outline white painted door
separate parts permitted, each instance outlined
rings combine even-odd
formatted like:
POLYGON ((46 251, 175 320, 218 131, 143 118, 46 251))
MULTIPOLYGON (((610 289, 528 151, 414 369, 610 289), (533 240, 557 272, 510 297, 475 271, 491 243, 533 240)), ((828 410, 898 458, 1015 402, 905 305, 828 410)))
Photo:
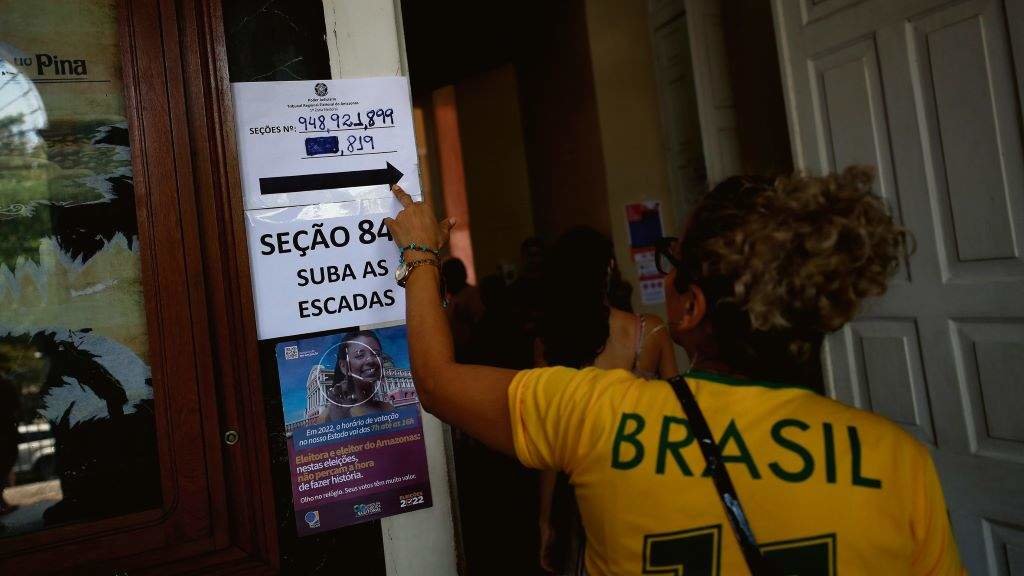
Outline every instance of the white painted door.
POLYGON ((855 164, 878 166, 877 189, 916 237, 918 248, 885 297, 871 303, 859 318, 826 342, 826 375, 831 394, 841 400, 887 416, 933 447, 962 557, 973 574, 1024 574, 1024 158, 1022 152, 1022 102, 1024 87, 1024 0, 772 0, 796 165, 817 174, 855 164))
POLYGON ((651 30, 656 74, 661 110, 663 144, 668 170, 669 184, 676 214, 687 214, 697 200, 708 190, 707 173, 704 157, 702 136, 686 18, 682 0, 658 0, 650 5, 651 30))
POLYGON ((648 0, 657 79, 660 94, 665 144, 672 193, 677 199, 677 213, 685 214, 695 200, 716 183, 741 171, 741 162, 736 115, 722 23, 720 0, 648 0))
POLYGON ((741 169, 741 161, 736 114, 726 48, 720 0, 685 0, 685 17, 689 36, 691 53, 705 160, 709 186, 712 187, 722 180, 739 173, 741 169))

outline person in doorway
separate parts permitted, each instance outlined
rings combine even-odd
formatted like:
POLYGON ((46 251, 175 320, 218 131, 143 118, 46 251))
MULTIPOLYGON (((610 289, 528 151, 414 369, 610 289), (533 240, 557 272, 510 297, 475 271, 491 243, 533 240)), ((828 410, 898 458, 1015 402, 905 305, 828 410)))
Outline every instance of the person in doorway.
POLYGON ((520 324, 519 332, 531 343, 537 335, 537 326, 541 313, 545 289, 543 274, 546 250, 544 241, 541 237, 532 236, 522 241, 520 246, 521 266, 522 270, 518 276, 509 286, 509 304, 520 324))
MULTIPOLYGON (((452 432, 454 459, 458 481, 459 521, 466 574, 537 576, 544 574, 535 552, 538 539, 538 472, 524 467, 515 459, 506 454, 492 450, 454 426, 452 432), (501 537, 494 537, 495 518, 501 518, 501 537)), ((516 369, 525 369, 533 366, 533 344, 520 330, 521 320, 510 307, 508 288, 503 277, 497 273, 480 278, 479 289, 484 308, 484 314, 474 328, 467 359, 473 363, 516 369)))
MULTIPOLYGON (((612 290, 621 280, 611 240, 590 227, 578 227, 565 232, 553 246, 545 263, 544 283, 546 290, 536 348, 536 365, 629 370, 641 378, 670 378, 677 373, 673 346, 663 321, 655 315, 635 314, 613 307, 610 302, 612 290)), ((581 559, 582 538, 573 492, 565 475, 547 471, 541 474, 540 507, 541 563, 550 572, 561 573, 578 566, 581 559)))
POLYGON ((378 387, 383 375, 382 345, 374 332, 364 330, 346 334, 339 345, 332 380, 325 390, 327 401, 320 414, 319 421, 324 423, 347 418, 370 415, 392 411, 394 407, 391 403, 378 398, 378 387))
MULTIPOLYGON (((438 290, 438 269, 422 265, 409 276, 406 288, 411 364, 422 405, 429 411, 531 467, 566 471, 575 487, 587 537, 586 570, 591 575, 685 572, 716 573, 963 574, 938 477, 927 449, 897 425, 879 416, 840 404, 794 382, 806 381, 810 357, 820 349, 824 336, 853 319, 864 299, 883 294, 905 251, 905 234, 871 190, 871 171, 853 168, 840 175, 778 179, 733 178, 721 183, 698 203, 678 243, 665 242, 658 252, 665 272, 669 328, 675 341, 685 347, 693 363, 689 372, 666 383, 642 379, 628 372, 557 367, 520 371, 456 364, 438 290)), ((403 210, 387 224, 397 243, 442 246, 453 222, 436 223, 429 210, 396 187, 403 210)))
POLYGON ((472 342, 474 330, 484 313, 484 308, 479 290, 474 286, 468 283, 468 274, 464 263, 458 258, 451 257, 445 260, 442 266, 442 274, 444 278, 449 304, 446 308, 455 344, 456 358, 460 361, 465 362, 472 342))
POLYGON ((474 331, 469 353, 470 362, 475 363, 517 369, 534 367, 534 343, 526 338, 519 330, 520 322, 510 304, 509 290, 501 276, 497 274, 485 276, 480 282, 480 294, 484 312, 474 331))
POLYGON ((544 279, 545 291, 536 349, 536 360, 539 365, 578 367, 593 366, 604 369, 625 369, 647 378, 669 378, 677 373, 673 347, 663 321, 655 315, 635 314, 613 307, 610 302, 610 293, 620 277, 611 241, 591 227, 578 227, 568 231, 559 238, 546 261, 544 279))

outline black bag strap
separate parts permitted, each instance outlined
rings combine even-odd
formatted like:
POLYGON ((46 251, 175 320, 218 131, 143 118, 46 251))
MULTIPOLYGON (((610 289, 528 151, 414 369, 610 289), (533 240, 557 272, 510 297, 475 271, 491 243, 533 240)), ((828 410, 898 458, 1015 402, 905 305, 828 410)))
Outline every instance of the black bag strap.
POLYGON ((722 455, 699 406, 683 375, 677 375, 668 381, 676 395, 688 420, 690 431, 694 436, 701 450, 708 469, 747 565, 753 576, 769 576, 775 573, 770 567, 761 553, 738 496, 722 460, 722 455))

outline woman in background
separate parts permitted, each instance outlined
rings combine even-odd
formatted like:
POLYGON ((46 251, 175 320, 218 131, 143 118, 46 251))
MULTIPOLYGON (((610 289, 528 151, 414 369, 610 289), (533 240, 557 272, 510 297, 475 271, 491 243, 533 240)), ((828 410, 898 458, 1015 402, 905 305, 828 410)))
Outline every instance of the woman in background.
POLYGON ((611 307, 609 300, 610 294, 621 280, 611 240, 590 227, 577 227, 563 234, 555 244, 545 265, 544 283, 545 297, 535 356, 537 365, 564 366, 579 368, 590 366, 605 369, 626 369, 646 378, 669 377, 678 373, 672 343, 663 321, 657 316, 633 313, 611 307))
POLYGON ((468 283, 468 273, 465 265, 459 258, 449 257, 442 265, 442 274, 444 278, 449 304, 446 309, 455 343, 456 357, 461 362, 468 361, 476 327, 484 313, 484 307, 479 290, 474 286, 468 283))
MULTIPOLYGON (((642 378, 670 378, 678 372, 672 343, 663 321, 657 316, 633 313, 612 307, 609 300, 617 287, 623 283, 616 263, 612 241, 599 232, 589 227, 577 227, 566 232, 558 239, 545 263, 544 286, 546 296, 535 349, 537 366, 595 367, 627 370, 642 378)), ((546 470, 541 475, 539 516, 542 566, 550 572, 563 572, 581 562, 580 548, 583 541, 574 495, 565 475, 546 470)))

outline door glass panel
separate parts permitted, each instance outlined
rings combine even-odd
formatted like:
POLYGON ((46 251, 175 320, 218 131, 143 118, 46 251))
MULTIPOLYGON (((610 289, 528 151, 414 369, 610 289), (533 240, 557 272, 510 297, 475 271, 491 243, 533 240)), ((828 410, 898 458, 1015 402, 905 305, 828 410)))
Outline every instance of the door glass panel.
POLYGON ((160 507, 160 481, 135 204, 128 133, 123 96, 116 1, 76 0, 56 3, 33 0, 0 0, 0 185, 0 489, 0 538, 63 525, 160 507))

